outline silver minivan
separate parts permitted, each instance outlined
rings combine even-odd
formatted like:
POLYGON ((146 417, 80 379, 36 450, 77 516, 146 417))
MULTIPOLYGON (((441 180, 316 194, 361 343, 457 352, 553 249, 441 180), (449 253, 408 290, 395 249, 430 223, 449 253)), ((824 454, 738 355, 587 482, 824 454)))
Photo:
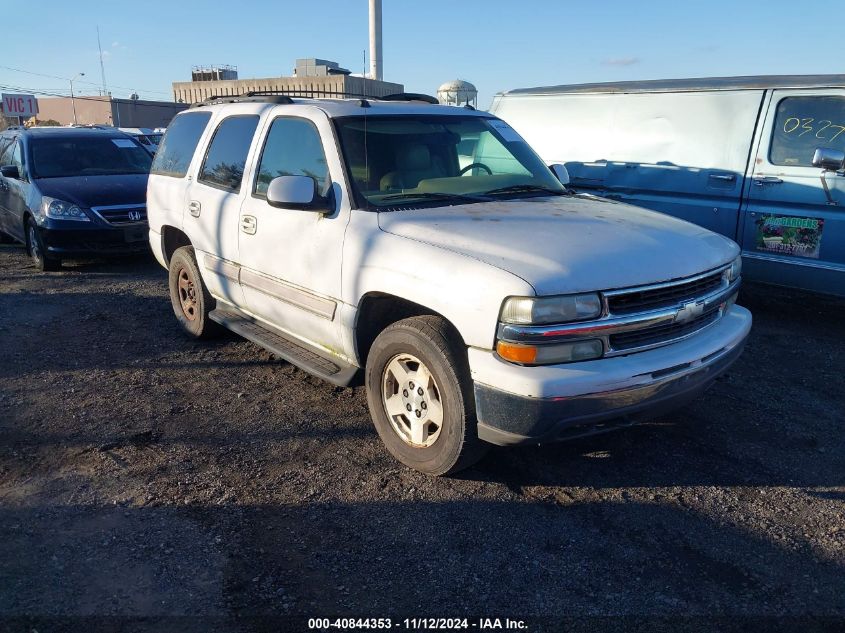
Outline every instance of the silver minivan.
POLYGON ((490 112, 510 123, 548 164, 564 163, 574 189, 660 211, 695 223, 736 240, 742 248, 746 278, 845 296, 845 75, 712 78, 591 84, 510 90, 495 96, 490 112))

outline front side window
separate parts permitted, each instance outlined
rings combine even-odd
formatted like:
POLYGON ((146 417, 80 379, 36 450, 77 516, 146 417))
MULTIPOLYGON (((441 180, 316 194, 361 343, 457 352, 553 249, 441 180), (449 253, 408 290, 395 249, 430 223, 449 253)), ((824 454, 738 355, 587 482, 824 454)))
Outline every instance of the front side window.
POLYGON ((10 164, 11 158, 11 148, 14 143, 14 140, 0 138, 0 166, 5 166, 10 164))
POLYGON ((18 142, 14 144, 11 155, 11 162, 10 164, 17 167, 20 174, 24 174, 22 151, 21 144, 22 143, 18 142))
POLYGON ((769 160, 773 165, 810 167, 816 148, 827 148, 845 151, 845 97, 802 96, 785 98, 778 103, 774 123, 769 160))
POLYGON ((406 115, 402 116, 360 116, 336 119, 338 133, 358 204, 371 209, 416 206, 441 206, 503 198, 563 194, 565 189, 531 148, 502 120, 475 116, 406 115))
POLYGON ((152 159, 149 152, 133 139, 125 136, 120 137, 98 136, 63 136, 32 137, 30 144, 30 156, 32 160, 30 171, 32 178, 46 178, 134 174, 149 174, 152 159))
POLYGON ((211 112, 193 112, 176 116, 168 128, 163 138, 152 165, 151 173, 159 175, 181 178, 185 176, 200 139, 211 117, 211 112))
POLYGON ((224 119, 217 128, 209 146, 198 180, 204 183, 233 192, 239 192, 249 149, 259 121, 259 117, 255 115, 247 116, 234 116, 224 119))
POLYGON ((279 117, 272 123, 262 154, 254 191, 257 196, 265 198, 270 182, 275 178, 287 175, 298 175, 309 176, 315 180, 317 193, 325 195, 330 184, 327 162, 319 134, 314 124, 305 119, 286 117, 279 117))

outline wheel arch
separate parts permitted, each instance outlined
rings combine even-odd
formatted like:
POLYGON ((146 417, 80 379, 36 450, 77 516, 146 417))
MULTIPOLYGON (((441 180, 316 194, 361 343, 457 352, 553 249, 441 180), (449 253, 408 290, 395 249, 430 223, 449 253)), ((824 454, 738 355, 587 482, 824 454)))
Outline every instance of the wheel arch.
POLYGON ((193 245, 186 233, 180 229, 170 225, 163 225, 161 231, 161 250, 165 264, 169 266, 173 253, 180 247, 193 245))
POLYGON ((364 367, 371 347, 377 336, 386 328, 392 324, 407 318, 427 315, 440 317, 454 330, 461 343, 465 348, 464 340, 457 327, 449 319, 439 312, 426 306, 392 294, 383 292, 369 292, 362 297, 358 305, 355 326, 355 350, 360 366, 364 367))

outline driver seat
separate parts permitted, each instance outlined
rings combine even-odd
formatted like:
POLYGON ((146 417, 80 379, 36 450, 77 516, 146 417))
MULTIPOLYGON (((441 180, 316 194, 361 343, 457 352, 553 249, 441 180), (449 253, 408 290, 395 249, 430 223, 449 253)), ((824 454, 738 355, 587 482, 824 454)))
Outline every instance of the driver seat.
POLYGON ((424 144, 409 144, 399 148, 396 153, 396 170, 387 173, 380 179, 380 191, 413 189, 417 187, 420 181, 427 179, 447 176, 446 170, 438 157, 432 157, 429 147, 424 144))

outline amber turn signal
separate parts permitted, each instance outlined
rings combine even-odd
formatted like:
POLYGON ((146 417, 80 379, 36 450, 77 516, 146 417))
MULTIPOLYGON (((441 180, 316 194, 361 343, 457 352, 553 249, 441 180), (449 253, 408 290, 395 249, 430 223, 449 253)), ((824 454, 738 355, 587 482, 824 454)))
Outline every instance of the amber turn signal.
POLYGON ((537 354, 537 348, 533 346, 517 345, 501 341, 497 342, 497 353, 505 360, 516 363, 525 364, 532 364, 536 362, 537 354))

